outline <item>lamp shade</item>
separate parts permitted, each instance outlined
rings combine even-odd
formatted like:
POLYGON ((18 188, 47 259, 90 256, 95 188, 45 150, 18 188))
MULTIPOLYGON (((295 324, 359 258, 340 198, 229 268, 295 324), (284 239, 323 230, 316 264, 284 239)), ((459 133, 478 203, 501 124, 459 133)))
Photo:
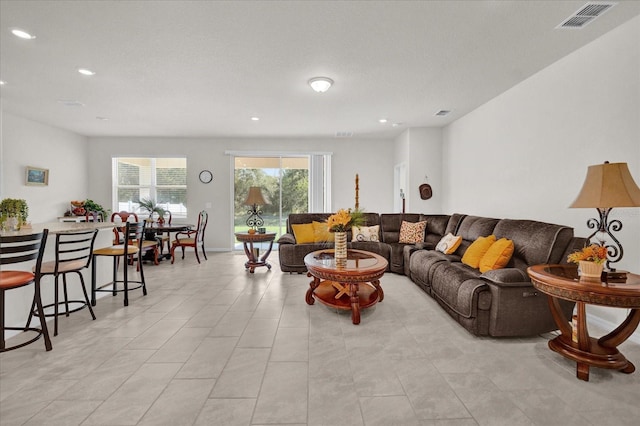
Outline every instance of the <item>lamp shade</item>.
POLYGON ((247 197, 244 203, 246 205, 263 205, 267 204, 262 194, 260 187, 250 187, 247 197))
POLYGON ((640 189, 635 182, 628 169, 627 163, 613 163, 605 162, 604 164, 594 165, 588 167, 587 175, 582 188, 576 200, 571 204, 570 208, 597 208, 604 209, 616 207, 636 207, 640 206, 640 189))

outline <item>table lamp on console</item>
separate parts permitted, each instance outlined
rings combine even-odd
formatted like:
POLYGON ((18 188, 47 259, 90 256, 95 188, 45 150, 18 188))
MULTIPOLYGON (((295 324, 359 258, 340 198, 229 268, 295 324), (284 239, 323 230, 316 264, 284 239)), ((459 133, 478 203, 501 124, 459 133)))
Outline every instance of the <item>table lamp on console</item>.
POLYGON ((249 216, 246 222, 247 226, 249 226, 251 231, 255 232, 257 227, 261 227, 264 225, 264 221, 261 216, 262 210, 257 207, 267 204, 262 194, 261 188, 253 186, 249 188, 249 191, 246 199, 243 204, 251 207, 247 212, 249 216))
POLYGON ((613 208, 624 207, 640 207, 640 190, 630 174, 627 163, 611 163, 607 161, 603 164, 593 165, 588 167, 587 175, 582 188, 576 200, 571 204, 570 208, 596 208, 599 214, 599 220, 593 217, 586 222, 589 229, 596 229, 587 239, 590 241, 598 231, 602 234, 599 244, 607 248, 608 259, 606 263, 606 275, 608 279, 624 281, 626 277, 626 271, 617 271, 611 267, 612 263, 619 262, 623 256, 623 249, 621 244, 612 233, 622 230, 622 222, 617 219, 609 221, 609 214, 613 208), (608 237, 611 241, 607 242, 608 237))

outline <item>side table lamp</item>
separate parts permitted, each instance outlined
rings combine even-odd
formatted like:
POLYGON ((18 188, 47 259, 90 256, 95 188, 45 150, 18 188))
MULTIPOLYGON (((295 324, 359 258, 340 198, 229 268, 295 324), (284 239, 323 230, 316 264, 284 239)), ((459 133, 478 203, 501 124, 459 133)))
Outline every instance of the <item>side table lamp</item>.
POLYGON ((249 216, 246 222, 247 226, 254 230, 258 227, 264 226, 264 221, 261 216, 262 212, 258 207, 267 204, 262 194, 261 188, 259 187, 251 186, 249 190, 247 197, 244 204, 252 207, 246 212, 250 215, 249 216))
POLYGON ((623 249, 621 243, 612 233, 622 230, 622 222, 617 219, 609 221, 608 215, 614 207, 640 207, 640 190, 630 174, 627 163, 611 163, 607 161, 603 164, 593 165, 588 167, 587 175, 582 188, 576 200, 571 204, 570 208, 596 208, 599 214, 599 220, 593 217, 586 222, 589 229, 596 229, 588 238, 588 242, 599 231, 602 235, 599 244, 607 248, 608 256, 605 273, 608 279, 626 281, 626 271, 617 271, 611 267, 612 263, 619 262, 623 256, 623 249), (611 242, 607 242, 610 237, 611 242))

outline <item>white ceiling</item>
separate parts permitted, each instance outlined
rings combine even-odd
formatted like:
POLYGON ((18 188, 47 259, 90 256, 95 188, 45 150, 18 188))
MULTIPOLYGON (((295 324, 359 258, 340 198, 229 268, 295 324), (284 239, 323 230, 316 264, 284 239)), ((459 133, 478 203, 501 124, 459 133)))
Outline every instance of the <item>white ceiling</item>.
POLYGON ((558 30, 554 28, 583 6, 587 1, 241 1, 0 1, 0 79, 7 83, 1 89, 3 110, 11 113, 88 136, 279 137, 332 137, 338 132, 353 132, 354 137, 394 137, 409 127, 442 126, 462 116, 540 70, 640 13, 640 1, 623 1, 581 30, 558 30), (336 82, 324 95, 313 92, 306 81, 315 76, 328 76, 336 82), (15 38, 9 30, 18 26, 38 37, 29 41, 15 38), (83 66, 98 73, 92 77, 82 76, 75 70, 83 66), (448 117, 434 117, 439 109, 453 109, 448 117), (65 106, 61 100, 81 102, 85 106, 65 106), (389 124, 379 124, 379 118, 388 118, 389 124))

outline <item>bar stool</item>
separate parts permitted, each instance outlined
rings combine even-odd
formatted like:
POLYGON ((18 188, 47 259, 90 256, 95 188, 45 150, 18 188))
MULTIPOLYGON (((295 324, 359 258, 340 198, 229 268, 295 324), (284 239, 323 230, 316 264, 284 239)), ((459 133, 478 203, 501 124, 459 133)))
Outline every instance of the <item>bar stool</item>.
POLYGON ((114 296, 119 292, 124 292, 124 306, 128 306, 128 292, 140 288, 143 290, 143 295, 147 295, 147 291, 144 276, 143 265, 141 259, 142 249, 144 238, 145 222, 125 222, 122 243, 108 247, 97 249, 93 251, 92 279, 92 290, 91 305, 96 306, 96 292, 111 292, 114 296), (96 288, 96 258, 99 256, 107 256, 113 258, 113 278, 112 282, 96 288), (128 259, 137 260, 140 279, 136 281, 128 279, 128 259), (124 260, 123 280, 117 280, 117 272, 120 257, 124 260), (123 289, 117 289, 117 283, 123 283, 123 289), (135 287, 129 288, 130 283, 138 284, 135 287), (113 287, 110 289, 105 289, 109 286, 113 287))
POLYGON ((0 265, 4 266, 0 272, 0 331, 2 335, 0 341, 0 352, 4 352, 22 347, 34 342, 42 336, 44 336, 46 351, 50 351, 52 347, 42 306, 40 286, 42 260, 49 230, 44 228, 43 232, 29 235, 9 236, 0 236, 0 265), (38 309, 40 324, 40 328, 30 327, 28 323, 24 328, 5 326, 5 291, 26 286, 34 283, 34 303, 38 309), (38 333, 35 337, 25 342, 6 347, 5 336, 5 330, 24 331, 30 331, 38 333), (12 270, 5 270, 4 265, 13 264, 29 261, 36 259, 35 272, 12 270))
MULTIPOLYGON (((54 317, 54 336, 58 336, 58 314, 64 314, 68 317, 70 313, 80 310, 87 306, 94 321, 96 317, 90 303, 82 271, 88 268, 92 258, 93 247, 98 231, 98 229, 85 231, 67 232, 56 234, 55 261, 42 262, 41 271, 42 276, 53 275, 55 282, 54 303, 43 305, 44 309, 53 307, 55 313, 43 315, 47 317, 54 317), (85 300, 68 300, 67 277, 68 273, 78 273, 85 300), (59 278, 62 274, 64 301, 59 302, 59 278), (69 304, 80 304, 80 306, 70 310, 69 304), (64 305, 65 311, 59 312, 59 305, 64 305)), ((33 314, 40 314, 33 304, 27 325, 29 325, 33 314)))

